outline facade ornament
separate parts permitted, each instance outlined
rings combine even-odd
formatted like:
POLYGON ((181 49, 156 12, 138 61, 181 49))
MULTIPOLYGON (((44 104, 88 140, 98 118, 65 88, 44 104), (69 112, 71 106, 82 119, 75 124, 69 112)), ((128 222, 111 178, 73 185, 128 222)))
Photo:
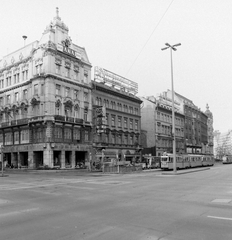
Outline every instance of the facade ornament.
POLYGON ((68 100, 64 103, 65 107, 70 108, 72 108, 73 104, 74 103, 70 100, 68 100))
POLYGON ((38 105, 40 101, 39 102, 39 97, 34 97, 30 100, 32 101, 30 102, 32 106, 38 105))
POLYGON ((23 55, 24 54, 20 53, 19 58, 19 60, 22 60, 23 59, 23 55))
POLYGON ((61 102, 60 99, 58 99, 55 104, 55 108, 56 106, 57 108, 61 106, 61 102))

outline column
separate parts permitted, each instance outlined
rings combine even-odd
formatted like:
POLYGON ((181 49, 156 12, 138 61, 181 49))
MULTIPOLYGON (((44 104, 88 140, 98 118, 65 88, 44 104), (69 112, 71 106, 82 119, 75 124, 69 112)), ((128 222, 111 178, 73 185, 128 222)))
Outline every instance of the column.
POLYGON ((34 152, 33 151, 29 151, 28 154, 28 168, 31 169, 35 169, 36 165, 36 160, 34 154, 34 152))
POLYGON ((72 168, 75 168, 75 151, 73 151, 75 150, 71 151, 71 164, 72 168))
POLYGON ((19 152, 17 152, 18 162, 18 168, 20 168, 21 164, 21 157, 19 152))
POLYGON ((61 168, 65 168, 65 152, 63 149, 61 152, 61 168))
POLYGON ((46 144, 47 147, 48 148, 44 149, 43 153, 43 157, 44 165, 48 165, 46 166, 53 168, 54 163, 53 158, 53 150, 50 145, 51 144, 46 144))

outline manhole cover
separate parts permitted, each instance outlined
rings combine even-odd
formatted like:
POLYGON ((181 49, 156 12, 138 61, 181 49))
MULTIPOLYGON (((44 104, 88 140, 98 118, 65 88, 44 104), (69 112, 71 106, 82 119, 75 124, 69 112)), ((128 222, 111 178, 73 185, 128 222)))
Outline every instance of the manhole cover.
POLYGON ((231 199, 216 199, 210 202, 217 203, 230 203, 231 201, 231 199))

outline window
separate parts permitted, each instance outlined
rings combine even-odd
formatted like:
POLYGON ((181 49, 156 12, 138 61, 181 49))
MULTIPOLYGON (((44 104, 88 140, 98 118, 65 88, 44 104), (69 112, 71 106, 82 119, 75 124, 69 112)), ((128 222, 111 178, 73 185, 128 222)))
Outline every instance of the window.
POLYGON ((56 106, 55 111, 56 115, 60 115, 60 106, 56 106))
POLYGON ((70 77, 70 69, 69 68, 65 68, 65 77, 70 77))
POLYGON ((14 77, 14 84, 18 83, 17 82, 17 74, 15 74, 14 77))
POLYGON ((61 95, 61 86, 57 84, 56 85, 56 95, 61 95))
POLYGON ((78 72, 74 71, 74 80, 78 80, 78 72))
POLYGON ((41 84, 41 95, 44 95, 44 84, 41 84))
POLYGON ((112 134, 111 139, 112 144, 115 144, 115 134, 112 134))
POLYGON ((74 90, 74 99, 78 99, 78 93, 79 91, 78 90, 74 90))
POLYGON ((133 119, 130 119, 130 129, 133 129, 133 119))
POLYGON ((85 69, 84 74, 84 83, 88 83, 88 73, 85 69))
POLYGON ((38 65, 36 67, 36 74, 40 74, 42 71, 42 64, 38 65))
POLYGON ((84 92, 84 101, 87 102, 88 102, 88 93, 84 92))
POLYGON ((111 116, 111 126, 115 126, 115 116, 111 116))
POLYGON ((61 66, 56 64, 56 70, 55 68, 56 74, 60 74, 61 72, 61 66))
POLYGON ((133 107, 129 107, 129 111, 132 115, 133 113, 133 107))
POLYGON ((71 140, 71 129, 67 128, 65 128, 64 131, 64 138, 67 139, 71 140))
POLYGON ((18 101, 19 99, 19 93, 17 91, 15 94, 15 101, 18 101))
POLYGON ((11 77, 7 77, 6 80, 6 85, 9 86, 11 85, 11 77))
POLYGON ((128 136, 126 134, 124 137, 124 144, 128 144, 128 136))
POLYGON ((80 140, 80 129, 76 128, 74 128, 73 135, 73 139, 76 140, 80 140))
POLYGON ((27 89, 26 89, 24 90, 23 91, 23 99, 27 99, 27 89))
POLYGON ((138 130, 138 120, 135 120, 135 130, 138 130))
POLYGON ((122 134, 118 135, 118 144, 122 144, 122 135, 120 135, 122 134))
POLYGON ((128 128, 128 119, 126 118, 124 118, 124 128, 128 128))
POLYGON ((118 127, 120 127, 121 129, 122 125, 122 118, 120 117, 118 117, 118 127))
POLYGON ((17 83, 19 83, 20 78, 20 74, 18 72, 17 74, 17 83))
POLYGON ((3 106, 3 97, 0 97, 0 106, 3 106))
POLYGON ((76 105, 74 107, 74 116, 75 118, 79 118, 79 113, 80 109, 79 111, 79 107, 80 106, 76 105))
POLYGON ((70 92, 70 88, 68 87, 66 87, 65 90, 65 97, 68 97, 70 92))
POLYGON ((25 80, 29 79, 28 78, 28 70, 25 70, 25 80))
POLYGON ((85 130, 85 142, 88 142, 89 140, 89 131, 85 130))
POLYGON ((67 108, 65 108, 65 116, 67 117, 71 116, 71 109, 67 108))
POLYGON ((21 133, 21 143, 28 143, 29 141, 29 130, 22 130, 21 133))
POLYGON ((106 119, 106 125, 109 125, 109 114, 106 114, 105 121, 106 119))
POLYGON ((34 87, 34 95, 38 94, 38 84, 35 84, 34 87))
POLYGON ((133 145, 133 136, 130 136, 130 143, 128 144, 133 145))
POLYGON ((33 106, 32 109, 34 116, 36 116, 40 115, 40 106, 41 105, 37 104, 33 106))
POLYGON ((11 102, 11 96, 9 95, 7 95, 7 104, 10 104, 11 102))
POLYGON ((4 88, 4 79, 0 79, 0 88, 4 88))
POLYGON ((58 138, 62 139, 63 137, 62 130, 64 130, 60 127, 57 127, 56 125, 55 130, 55 138, 58 138))
POLYGON ((84 109, 84 121, 87 121, 88 113, 88 109, 84 109))

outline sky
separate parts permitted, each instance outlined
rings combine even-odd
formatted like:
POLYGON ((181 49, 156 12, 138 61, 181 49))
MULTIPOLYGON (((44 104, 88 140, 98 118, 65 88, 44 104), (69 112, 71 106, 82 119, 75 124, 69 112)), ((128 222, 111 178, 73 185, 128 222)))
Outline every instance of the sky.
POLYGON ((26 44, 40 39, 44 30, 56 14, 56 7, 59 7, 59 15, 64 23, 69 27, 69 35, 74 43, 85 48, 89 59, 93 67, 92 74, 95 66, 101 67, 138 83, 139 89, 138 96, 155 96, 171 88, 171 75, 170 50, 161 51, 161 48, 165 47, 165 43, 173 44, 182 43, 173 54, 173 72, 174 90, 178 93, 193 101, 196 106, 205 112, 207 103, 214 118, 214 130, 225 132, 232 128, 232 11, 232 0, 226 0, 101 0, 1 0, 1 19, 0 58, 24 46, 23 34, 27 36, 26 44))

